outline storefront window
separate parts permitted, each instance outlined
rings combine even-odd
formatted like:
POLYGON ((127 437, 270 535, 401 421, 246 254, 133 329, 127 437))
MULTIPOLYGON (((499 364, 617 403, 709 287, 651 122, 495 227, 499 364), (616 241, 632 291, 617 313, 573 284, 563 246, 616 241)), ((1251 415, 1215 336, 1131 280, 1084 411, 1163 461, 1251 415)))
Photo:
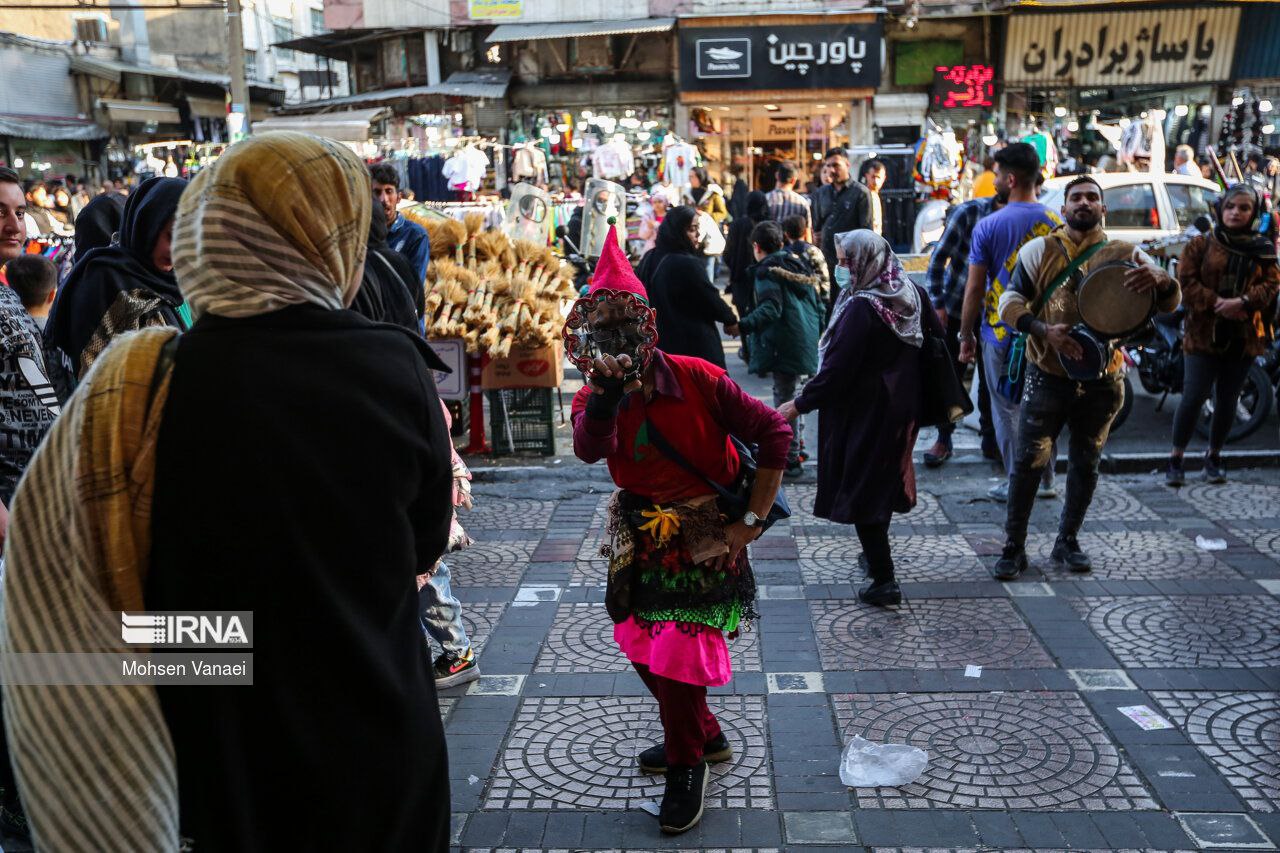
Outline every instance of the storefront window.
MULTIPOLYGON (((53 141, 10 138, 9 145, 13 158, 7 165, 16 170, 22 178, 60 179, 69 174, 79 175, 84 174, 83 143, 72 141, 53 141)), ((0 161, 3 161, 3 147, 0 145, 0 161)))

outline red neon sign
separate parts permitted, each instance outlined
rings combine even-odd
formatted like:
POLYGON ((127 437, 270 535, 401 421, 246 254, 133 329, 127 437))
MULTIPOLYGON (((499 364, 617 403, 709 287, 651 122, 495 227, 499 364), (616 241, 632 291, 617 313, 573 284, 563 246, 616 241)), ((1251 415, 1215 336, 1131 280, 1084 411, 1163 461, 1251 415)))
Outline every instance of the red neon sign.
POLYGON ((936 66, 932 98, 933 106, 944 109, 994 107, 994 68, 983 65, 936 66))

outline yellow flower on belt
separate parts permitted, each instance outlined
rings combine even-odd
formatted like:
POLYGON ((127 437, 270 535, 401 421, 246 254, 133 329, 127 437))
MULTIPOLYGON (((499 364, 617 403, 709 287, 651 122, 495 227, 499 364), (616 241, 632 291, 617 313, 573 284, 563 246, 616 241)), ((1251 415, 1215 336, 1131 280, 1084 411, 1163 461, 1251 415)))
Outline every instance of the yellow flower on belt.
POLYGON ((677 513, 655 504, 653 510, 642 510, 640 515, 649 520, 638 528, 650 534, 659 546, 664 546, 680 529, 680 518, 677 513))

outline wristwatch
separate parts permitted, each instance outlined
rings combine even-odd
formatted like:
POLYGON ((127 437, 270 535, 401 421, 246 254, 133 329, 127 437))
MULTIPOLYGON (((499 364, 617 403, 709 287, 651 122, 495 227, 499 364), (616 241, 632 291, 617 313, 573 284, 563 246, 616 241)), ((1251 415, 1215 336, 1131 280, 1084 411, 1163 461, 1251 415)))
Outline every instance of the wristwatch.
POLYGON ((753 511, 747 511, 741 520, 743 524, 749 528, 756 528, 763 522, 753 511))

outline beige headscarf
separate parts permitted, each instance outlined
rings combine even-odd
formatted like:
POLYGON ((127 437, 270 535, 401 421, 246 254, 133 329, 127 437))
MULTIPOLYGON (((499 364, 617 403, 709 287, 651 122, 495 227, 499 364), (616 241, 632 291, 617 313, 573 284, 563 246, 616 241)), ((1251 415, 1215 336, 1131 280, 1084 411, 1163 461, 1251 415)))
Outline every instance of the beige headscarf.
POLYGON ((183 195, 176 216, 173 239, 175 271, 181 291, 195 319, 206 312, 225 317, 249 317, 295 304, 312 303, 334 309, 346 307, 354 298, 362 278, 372 202, 368 171, 356 155, 340 143, 297 132, 272 132, 234 145, 209 168, 197 175, 183 195))

